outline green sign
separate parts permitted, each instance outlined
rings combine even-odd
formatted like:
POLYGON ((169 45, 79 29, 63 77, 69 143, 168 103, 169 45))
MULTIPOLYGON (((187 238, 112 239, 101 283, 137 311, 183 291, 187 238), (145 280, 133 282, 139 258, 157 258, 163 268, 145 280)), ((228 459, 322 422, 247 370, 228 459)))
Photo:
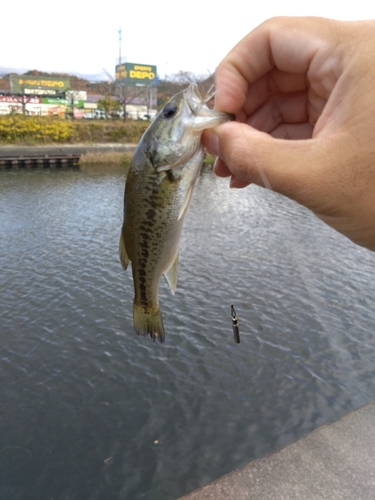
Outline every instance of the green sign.
MULTIPOLYGON (((44 104, 57 105, 71 105, 71 100, 69 99, 58 98, 48 97, 42 97, 40 101, 44 104)), ((84 107, 84 101, 82 100, 74 100, 74 106, 77 107, 84 107)))
POLYGON ((154 65, 149 65, 134 63, 124 63, 124 64, 116 66, 116 80, 122 80, 126 84, 151 84, 157 75, 157 67, 154 65))
POLYGON ((42 94, 54 94, 61 93, 70 88, 70 79, 58 77, 40 76, 36 77, 25 75, 10 75, 11 90, 15 93, 42 94))

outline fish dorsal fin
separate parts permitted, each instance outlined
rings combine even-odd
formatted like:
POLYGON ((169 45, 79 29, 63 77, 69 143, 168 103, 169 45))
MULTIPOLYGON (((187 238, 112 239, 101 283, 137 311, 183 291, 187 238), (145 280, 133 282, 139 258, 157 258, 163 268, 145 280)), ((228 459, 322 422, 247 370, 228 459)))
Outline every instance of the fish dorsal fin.
POLYGON ((128 257, 125 245, 124 235, 124 231, 122 228, 120 239, 119 248, 120 260, 123 267, 126 270, 130 261, 129 257, 128 257))
POLYGON ((190 186, 186 192, 185 195, 183 202, 180 208, 179 213, 178 220, 179 220, 184 217, 185 214, 189 206, 191 199, 193 191, 193 187, 195 186, 190 186))
POLYGON ((174 294, 176 289, 177 283, 178 263, 178 251, 171 265, 167 271, 164 274, 170 287, 172 294, 174 294))

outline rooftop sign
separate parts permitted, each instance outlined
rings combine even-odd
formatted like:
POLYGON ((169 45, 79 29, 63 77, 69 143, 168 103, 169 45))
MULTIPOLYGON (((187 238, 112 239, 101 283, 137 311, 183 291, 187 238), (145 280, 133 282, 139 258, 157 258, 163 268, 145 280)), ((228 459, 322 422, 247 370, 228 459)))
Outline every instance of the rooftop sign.
POLYGON ((155 65, 149 65, 134 63, 125 63, 120 65, 116 65, 116 80, 122 80, 126 84, 151 84, 156 77, 157 73, 157 69, 155 65))
POLYGON ((10 75, 11 90, 15 93, 32 94, 50 94, 52 95, 59 94, 70 88, 70 80, 67 78, 42 76, 36 77, 25 75, 20 76, 18 75, 10 75))

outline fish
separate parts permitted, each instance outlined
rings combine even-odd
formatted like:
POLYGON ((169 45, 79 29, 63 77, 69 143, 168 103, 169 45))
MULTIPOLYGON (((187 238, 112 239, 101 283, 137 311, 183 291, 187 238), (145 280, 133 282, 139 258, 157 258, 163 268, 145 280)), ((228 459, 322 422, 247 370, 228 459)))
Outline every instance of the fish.
POLYGON ((174 295, 177 283, 179 244, 184 219, 190 203, 195 183, 200 172, 205 155, 205 150, 201 143, 201 136, 204 129, 213 127, 228 120, 235 119, 233 115, 211 109, 206 105, 215 93, 210 92, 203 99, 196 84, 190 84, 187 88, 174 95, 164 106, 142 136, 134 155, 126 180, 124 200, 124 216, 120 240, 120 260, 124 270, 131 263, 134 287, 133 322, 135 332, 142 336, 150 336, 154 341, 157 337, 162 344, 166 338, 158 297, 161 276, 165 276, 174 295))

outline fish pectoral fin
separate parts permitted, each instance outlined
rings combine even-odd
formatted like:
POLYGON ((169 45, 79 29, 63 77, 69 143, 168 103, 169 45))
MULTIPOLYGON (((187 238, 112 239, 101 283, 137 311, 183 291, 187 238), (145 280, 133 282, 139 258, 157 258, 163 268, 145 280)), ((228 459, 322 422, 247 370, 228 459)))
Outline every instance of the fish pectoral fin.
POLYGON ((119 249, 120 260, 124 270, 126 270, 130 262, 126 249, 125 245, 124 232, 123 228, 121 234, 120 238, 119 249))
POLYGON ((155 169, 158 173, 163 172, 167 172, 172 170, 171 166, 169 165, 159 165, 153 168, 155 168, 155 169))
POLYGON ((171 167, 168 162, 166 163, 160 164, 160 160, 158 155, 157 152, 147 151, 146 150, 145 155, 154 169, 158 172, 161 172, 171 170, 171 167))
POLYGON ((189 206, 191 199, 193 191, 193 187, 195 186, 190 186, 186 192, 185 195, 184 199, 180 208, 179 213, 178 220, 180 220, 185 214, 189 206))
POLYGON ((178 264, 178 251, 173 261, 171 266, 169 268, 164 274, 170 287, 172 294, 174 294, 176 289, 177 284, 178 264))

